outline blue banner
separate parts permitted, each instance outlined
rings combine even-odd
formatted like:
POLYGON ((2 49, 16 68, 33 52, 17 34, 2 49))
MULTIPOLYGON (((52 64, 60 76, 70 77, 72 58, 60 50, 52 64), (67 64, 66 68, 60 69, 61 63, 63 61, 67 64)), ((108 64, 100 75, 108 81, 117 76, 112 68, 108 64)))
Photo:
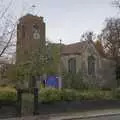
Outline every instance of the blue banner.
POLYGON ((51 87, 58 88, 59 86, 59 84, 58 77, 54 76, 48 76, 47 80, 46 81, 46 86, 51 87))

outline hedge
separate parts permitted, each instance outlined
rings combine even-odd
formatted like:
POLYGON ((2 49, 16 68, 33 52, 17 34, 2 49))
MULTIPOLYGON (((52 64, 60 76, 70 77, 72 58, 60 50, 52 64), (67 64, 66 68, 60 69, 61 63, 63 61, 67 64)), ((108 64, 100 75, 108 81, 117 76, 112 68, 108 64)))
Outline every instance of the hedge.
POLYGON ((0 101, 15 101, 17 97, 16 96, 17 94, 15 89, 10 87, 0 87, 0 101))
POLYGON ((60 97, 61 94, 61 91, 58 90, 53 88, 45 88, 44 90, 44 88, 40 90, 39 94, 39 98, 40 102, 45 103, 53 102, 58 101, 62 100, 61 99, 61 95, 60 97))
POLYGON ((42 103, 51 103, 61 101, 73 101, 88 100, 107 100, 118 99, 118 95, 120 99, 120 95, 117 94, 119 94, 116 90, 115 93, 112 91, 95 90, 83 90, 81 91, 69 89, 65 89, 59 90, 52 88, 43 88, 45 89, 41 89, 39 93, 39 101, 42 103), (116 92, 116 96, 115 94, 116 92))
MULTIPOLYGON (((101 90, 97 89, 91 90, 90 89, 86 90, 81 90, 67 89, 63 89, 59 90, 54 88, 43 88, 39 90, 39 102, 44 103, 51 103, 65 101, 72 101, 89 100, 111 100, 120 99, 120 88, 115 89, 110 91, 101 90)), ((0 87, 0 102, 1 100, 4 101, 15 101, 17 98, 17 93, 15 89, 11 87, 0 87)))

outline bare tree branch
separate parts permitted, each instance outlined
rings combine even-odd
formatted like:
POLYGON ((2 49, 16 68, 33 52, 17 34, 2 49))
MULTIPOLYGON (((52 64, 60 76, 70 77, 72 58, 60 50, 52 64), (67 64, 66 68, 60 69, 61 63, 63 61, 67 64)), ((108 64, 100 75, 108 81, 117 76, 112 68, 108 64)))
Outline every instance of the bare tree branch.
POLYGON ((0 17, 0 19, 2 19, 12 4, 13 2, 13 0, 11 0, 8 5, 2 13, 0 17))
POLYGON ((118 18, 111 18, 106 21, 106 25, 102 32, 101 36, 102 38, 103 44, 106 52, 107 49, 107 54, 111 56, 109 57, 112 57, 115 61, 119 58, 119 54, 120 50, 119 52, 120 46, 120 19, 118 18))
POLYGON ((2 50, 0 54, 0 58, 1 57, 8 47, 12 39, 15 29, 16 25, 14 25, 14 27, 12 31, 11 30, 11 34, 8 41, 2 50))

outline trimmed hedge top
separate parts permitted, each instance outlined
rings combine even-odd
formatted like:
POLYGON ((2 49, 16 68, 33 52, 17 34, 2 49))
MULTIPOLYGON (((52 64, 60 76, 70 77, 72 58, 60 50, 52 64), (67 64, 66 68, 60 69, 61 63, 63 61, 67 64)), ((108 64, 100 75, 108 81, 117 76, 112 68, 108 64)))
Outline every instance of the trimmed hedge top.
POLYGON ((17 99, 16 95, 17 97, 17 93, 15 89, 10 87, 0 87, 0 101, 14 101, 17 99))
MULTIPOLYGON (((67 89, 63 89, 59 90, 54 88, 43 88, 39 90, 39 102, 44 103, 51 103, 63 101, 72 101, 89 100, 111 100, 120 99, 120 89, 117 89, 109 91, 102 90, 98 89, 90 90, 91 89, 87 90, 79 90, 67 89)), ((16 101, 17 97, 17 92, 14 88, 10 87, 0 87, 0 101, 16 101)))
POLYGON ((97 90, 84 90, 80 91, 76 90, 68 89, 59 90, 54 88, 44 88, 40 90, 39 93, 39 101, 43 103, 51 103, 61 101, 73 101, 88 100, 107 100, 116 99, 118 98, 117 93, 118 95, 118 92, 114 92, 117 94, 115 95, 113 91, 109 91, 97 90))

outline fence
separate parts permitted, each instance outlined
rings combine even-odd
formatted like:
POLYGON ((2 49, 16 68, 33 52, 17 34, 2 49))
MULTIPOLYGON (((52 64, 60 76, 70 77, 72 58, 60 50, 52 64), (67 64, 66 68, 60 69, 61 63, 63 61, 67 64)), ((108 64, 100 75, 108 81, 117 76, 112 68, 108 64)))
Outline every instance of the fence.
POLYGON ((72 101, 64 101, 55 103, 47 104, 40 103, 38 99, 38 88, 34 88, 33 90, 26 90, 18 89, 17 92, 17 100, 12 102, 0 101, 0 118, 4 118, 17 117, 32 115, 45 114, 61 113, 74 111, 75 112, 87 110, 105 109, 112 108, 120 108, 120 101, 118 100, 90 100, 72 101))

